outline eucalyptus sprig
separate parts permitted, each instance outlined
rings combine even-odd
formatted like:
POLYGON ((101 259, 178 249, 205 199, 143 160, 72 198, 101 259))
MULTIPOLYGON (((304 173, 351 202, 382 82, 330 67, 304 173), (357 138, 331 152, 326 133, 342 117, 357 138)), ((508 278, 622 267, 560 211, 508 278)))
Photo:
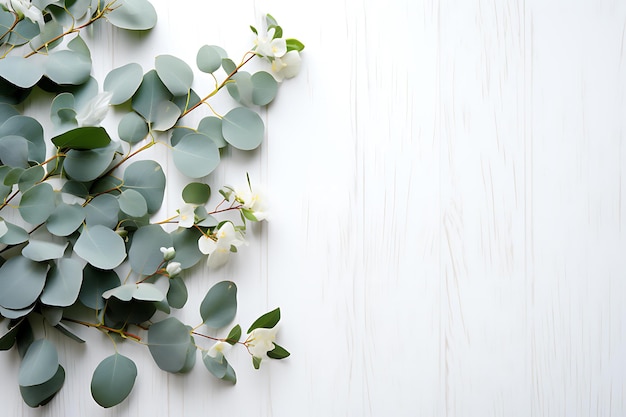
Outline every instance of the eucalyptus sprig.
POLYGON ((117 405, 131 393, 138 372, 133 360, 119 353, 116 345, 123 340, 145 344, 157 365, 166 372, 183 373, 193 368, 199 350, 204 364, 213 376, 234 384, 237 375, 225 357, 231 348, 239 346, 250 354, 255 369, 266 359, 284 359, 290 353, 275 342, 280 313, 278 308, 260 316, 249 328, 244 339, 240 325, 231 325, 237 314, 237 286, 233 280, 218 282, 208 290, 199 308, 200 323, 193 328, 169 313, 185 306, 188 298, 185 272, 205 259, 207 268, 220 268, 245 241, 247 222, 264 221, 267 215, 264 199, 248 177, 245 187, 222 186, 220 203, 211 207, 211 186, 203 181, 220 163, 222 150, 230 146, 242 150, 254 150, 263 142, 265 126, 257 110, 273 101, 283 80, 298 74, 303 44, 295 39, 285 39, 276 20, 268 14, 254 30, 254 45, 235 63, 219 45, 203 45, 197 53, 196 69, 213 77, 215 87, 199 95, 193 88, 194 69, 173 55, 156 55, 154 69, 144 72, 140 65, 132 62, 111 70, 101 82, 92 77, 90 42, 83 29, 95 24, 109 24, 124 30, 150 30, 157 22, 156 10, 147 0, 4 0, 0 2, 0 316, 0 351, 16 347, 21 358, 18 380, 23 400, 33 408, 49 402, 64 384, 65 372, 45 327, 51 327, 79 343, 85 342, 73 329, 80 325, 103 333, 113 352, 96 366, 91 379, 91 395, 103 408, 117 405), (158 161, 137 157, 155 145, 167 147, 181 175, 192 180, 182 189, 183 205, 164 219, 154 218, 161 208, 168 181, 158 161), (53 131, 47 133, 37 119, 27 114, 26 97, 33 102, 48 101, 53 131), (241 105, 218 113, 211 100, 224 90, 241 105), (115 135, 100 125, 113 105, 121 115, 115 135), (195 127, 183 124, 184 116, 202 109, 210 111, 195 127), (265 64, 267 71, 247 72, 243 70, 253 59, 265 64), (224 337, 209 336, 202 329, 231 329, 224 337), (240 213, 238 222, 220 217, 228 212, 240 213))

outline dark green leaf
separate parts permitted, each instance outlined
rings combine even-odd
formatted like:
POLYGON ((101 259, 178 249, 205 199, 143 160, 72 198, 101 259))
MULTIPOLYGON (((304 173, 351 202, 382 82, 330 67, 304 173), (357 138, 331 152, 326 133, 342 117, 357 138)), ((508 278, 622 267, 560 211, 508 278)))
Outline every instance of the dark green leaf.
POLYGON ((241 325, 236 325, 229 333, 225 341, 229 343, 229 344, 234 345, 240 340, 242 334, 242 330, 240 326, 241 325))
POLYGON ((182 193, 182 197, 185 202, 189 204, 199 205, 206 204, 210 198, 211 192, 209 185, 204 183, 193 182, 186 185, 183 189, 182 193))
POLYGON ((201 304, 200 309, 200 314, 205 324, 210 327, 215 328, 219 328, 225 326, 233 320, 236 314, 237 308, 237 288, 234 282, 228 281, 223 281, 216 284, 208 291, 201 304))
POLYGON ((120 279, 116 272, 111 270, 102 270, 87 264, 83 270, 83 283, 79 295, 79 299, 83 305, 95 310, 101 310, 104 306, 104 300, 102 296, 104 292, 120 285, 120 279))
POLYGON ((125 169, 124 176, 124 189, 133 189, 141 193, 144 197, 147 203, 149 214, 155 213, 161 206, 163 199, 166 181, 165 176, 161 167, 157 162, 148 160, 134 162, 125 169))
POLYGON ((52 343, 45 339, 40 339, 34 341, 29 347, 21 363, 19 373, 18 380, 20 386, 30 386, 42 384, 54 377, 58 369, 59 364, 57 351, 52 343))
POLYGON ((305 48, 304 44, 297 40, 298 39, 296 39, 290 38, 286 39, 287 51, 295 50, 299 52, 303 50, 305 48))
POLYGON ((87 150, 105 147, 111 142, 110 136, 103 127, 88 126, 86 127, 80 127, 66 132, 51 139, 54 145, 60 148, 65 148, 81 150, 87 150))
POLYGON ((182 323, 175 317, 170 317, 162 321, 151 325, 148 331, 148 347, 153 358, 159 367, 163 370, 169 372, 179 372, 185 368, 186 363, 191 342, 190 337, 190 328, 182 323))
POLYGON ((160 247, 172 247, 172 238, 160 225, 154 224, 148 226, 142 227, 134 233, 129 251, 129 262, 132 270, 141 275, 149 275, 154 273, 161 264, 163 260, 163 255, 160 251, 160 247))
POLYGON ((62 387, 65 379, 65 372, 63 367, 59 365, 54 376, 47 381, 39 385, 27 386, 20 386, 20 392, 23 399, 26 404, 31 407, 38 407, 45 404, 51 400, 62 387))
POLYGON ((118 353, 106 358, 98 365, 93 374, 91 382, 91 392, 94 399, 101 407, 108 408, 114 406, 122 402, 130 393, 134 385, 137 374, 137 369, 135 363, 130 359, 118 353))
POLYGON ((35 262, 21 256, 14 256, 5 262, 0 268, 0 306, 10 309, 18 310, 27 308, 36 301, 43 289, 46 280, 47 264, 35 262))
POLYGON ((283 359, 289 356, 290 356, 290 354, 287 350, 275 343, 274 344, 275 348, 272 350, 267 352, 268 357, 274 359, 283 359))
POLYGON ((269 312, 263 315, 256 320, 250 327, 247 332, 249 335, 255 328, 273 328, 279 322, 280 318, 280 308, 276 308, 276 309, 269 312))

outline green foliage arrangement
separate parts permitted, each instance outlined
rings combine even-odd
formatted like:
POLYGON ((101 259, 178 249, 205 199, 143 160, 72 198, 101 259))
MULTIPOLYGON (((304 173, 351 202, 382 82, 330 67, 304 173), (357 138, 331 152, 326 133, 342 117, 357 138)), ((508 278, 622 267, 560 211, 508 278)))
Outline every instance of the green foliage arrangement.
POLYGON ((103 407, 116 406, 130 394, 138 371, 134 362, 117 351, 117 342, 125 339, 145 344, 158 367, 168 372, 185 373, 195 365, 198 350, 209 373, 222 380, 235 384, 236 374, 224 355, 232 346, 242 346, 250 353, 255 369, 266 359, 284 359, 290 353, 275 342, 280 313, 278 308, 260 316, 243 334, 241 326, 232 324, 237 313, 237 287, 233 281, 222 281, 209 288, 199 308, 201 323, 192 328, 169 313, 185 306, 188 295, 183 272, 206 258, 207 268, 220 268, 245 240, 246 223, 265 220, 266 214, 262 199, 250 183, 242 189, 224 186, 219 191, 224 200, 213 212, 206 209, 212 188, 200 180, 219 166, 221 150, 229 146, 242 150, 257 149, 264 137, 264 124, 257 110, 273 101, 282 80, 298 74, 303 43, 285 37, 273 16, 265 15, 260 26, 252 28, 256 42, 237 64, 220 46, 204 45, 197 51, 196 69, 213 77, 216 87, 202 96, 192 89, 195 70, 174 55, 157 55, 154 68, 145 73, 140 65, 132 62, 108 72, 102 84, 92 77, 91 54, 82 30, 94 24, 109 24, 124 30, 146 31, 156 26, 157 13, 148 0, 4 0, 0 2, 0 294, 0 350, 17 349, 21 358, 18 380, 24 402, 33 408, 48 403, 62 387, 66 374, 46 328, 53 328, 79 343, 84 343, 73 329, 80 324, 107 334, 114 353, 101 361, 92 375, 91 390, 94 400, 103 407), (171 149, 173 162, 182 175, 193 180, 181 191, 185 205, 167 220, 153 221, 153 215, 161 208, 167 179, 158 161, 136 157, 157 143, 171 149), (46 133, 39 120, 24 114, 28 109, 25 100, 29 103, 45 101, 55 131, 46 133), (220 116, 208 101, 224 89, 241 105, 220 116), (116 137, 100 125, 112 105, 121 114, 116 137), (212 111, 195 128, 182 125, 183 117, 200 107, 212 111), (253 59, 264 62, 268 70, 249 73, 241 69, 253 59), (201 327, 231 330, 221 339, 199 332, 201 327), (217 218, 224 212, 239 212, 241 223, 217 218), (194 338, 213 339, 211 347, 200 347, 194 338), (168 233, 164 224, 175 224, 168 233))

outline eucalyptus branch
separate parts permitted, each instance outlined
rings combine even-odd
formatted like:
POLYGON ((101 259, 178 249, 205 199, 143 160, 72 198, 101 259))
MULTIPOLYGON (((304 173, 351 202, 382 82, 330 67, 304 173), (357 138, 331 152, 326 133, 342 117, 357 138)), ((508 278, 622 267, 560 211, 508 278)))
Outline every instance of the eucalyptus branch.
POLYGON ((5 33, 0 36, 0 39, 4 38, 6 36, 12 32, 15 28, 20 20, 18 15, 14 12, 11 12, 15 15, 15 19, 12 25, 5 33))
POLYGON ((85 326, 98 329, 102 331, 108 332, 115 333, 119 335, 124 338, 128 338, 135 341, 139 342, 143 341, 141 337, 135 334, 126 331, 122 329, 115 329, 104 325, 100 323, 92 323, 74 319, 64 317, 63 320, 71 322, 85 326))

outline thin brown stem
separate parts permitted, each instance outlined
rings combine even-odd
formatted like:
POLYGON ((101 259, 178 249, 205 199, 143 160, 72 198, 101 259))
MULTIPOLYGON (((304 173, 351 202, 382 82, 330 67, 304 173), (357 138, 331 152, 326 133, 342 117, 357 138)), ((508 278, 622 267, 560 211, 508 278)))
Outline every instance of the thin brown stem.
POLYGON ((115 329, 104 325, 99 323, 94 323, 86 322, 79 320, 68 318, 62 318, 64 320, 78 324, 88 327, 96 328, 102 331, 115 333, 118 334, 124 338, 129 338, 139 342, 143 339, 139 336, 129 332, 125 331, 122 329, 115 329))

